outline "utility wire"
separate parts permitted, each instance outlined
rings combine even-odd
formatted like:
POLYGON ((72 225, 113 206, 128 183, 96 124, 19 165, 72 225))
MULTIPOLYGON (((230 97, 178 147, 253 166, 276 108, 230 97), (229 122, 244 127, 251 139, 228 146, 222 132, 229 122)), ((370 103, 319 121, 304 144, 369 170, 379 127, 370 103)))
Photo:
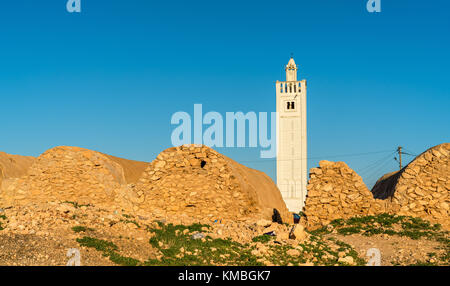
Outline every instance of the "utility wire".
MULTIPOLYGON (((360 156, 364 156, 374 154, 378 154, 382 153, 391 152, 392 154, 392 150, 386 150, 382 151, 368 152, 362 153, 344 154, 338 155, 334 155, 326 156, 326 155, 318 157, 297 158, 282 159, 278 159, 278 161, 282 161, 301 160, 311 160, 327 158, 351 157, 360 156)), ((238 162, 242 163, 263 162, 276 161, 277 161, 277 158, 268 158, 266 159, 255 160, 241 161, 238 162)))
POLYGON ((365 177, 369 178, 367 180, 369 184, 369 185, 373 186, 379 179, 383 175, 387 173, 385 170, 386 167, 390 164, 392 164, 392 161, 388 160, 390 161, 387 161, 373 172, 369 175, 365 177))
POLYGON ((379 165, 376 169, 372 170, 372 172, 368 173, 367 176, 369 178, 373 178, 375 175, 378 179, 379 176, 378 175, 382 172, 384 172, 384 168, 389 164, 392 164, 393 162, 392 160, 388 160, 383 163, 384 164, 379 165))
POLYGON ((391 155, 392 157, 396 151, 393 151, 386 156, 380 159, 379 159, 372 163, 360 169, 358 173, 360 174, 370 172, 373 168, 378 166, 387 160, 392 159, 391 155))

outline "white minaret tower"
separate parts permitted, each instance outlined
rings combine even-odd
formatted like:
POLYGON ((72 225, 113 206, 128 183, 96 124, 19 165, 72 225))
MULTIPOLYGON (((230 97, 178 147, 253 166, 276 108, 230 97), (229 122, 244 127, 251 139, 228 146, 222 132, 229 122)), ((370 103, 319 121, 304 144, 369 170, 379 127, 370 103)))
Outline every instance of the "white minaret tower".
POLYGON ((297 213, 302 210, 306 196, 307 174, 307 148, 306 115, 306 80, 297 81, 297 65, 292 57, 285 68, 286 72, 286 81, 276 81, 276 88, 277 133, 277 185, 289 210, 297 213))

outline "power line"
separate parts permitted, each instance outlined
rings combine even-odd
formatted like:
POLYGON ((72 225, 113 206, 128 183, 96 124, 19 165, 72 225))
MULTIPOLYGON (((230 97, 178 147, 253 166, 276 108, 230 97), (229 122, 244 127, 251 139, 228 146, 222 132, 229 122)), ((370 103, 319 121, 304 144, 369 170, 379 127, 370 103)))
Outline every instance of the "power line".
POLYGON ((392 164, 392 162, 391 160, 387 160, 382 164, 378 166, 378 167, 368 174, 367 175, 366 177, 370 178, 374 178, 372 177, 376 176, 378 180, 379 176, 379 175, 382 171, 384 174, 384 169, 388 164, 392 164))
POLYGON ((390 155, 388 157, 384 157, 383 160, 378 161, 376 165, 373 165, 369 168, 364 171, 357 172, 361 175, 364 175, 364 177, 371 177, 389 163, 392 163, 392 154, 388 154, 390 155))
POLYGON ((369 184, 367 185, 373 185, 378 181, 381 176, 387 173, 384 169, 390 164, 393 162, 389 160, 390 161, 387 161, 374 171, 375 172, 370 173, 370 175, 366 176, 368 178, 367 181, 369 184))
POLYGON ((418 156, 419 155, 414 155, 417 153, 406 148, 402 148, 405 150, 410 153, 413 153, 408 155, 418 156))
MULTIPOLYGON (((301 160, 313 160, 327 158, 351 157, 360 156, 364 156, 368 155, 384 153, 389 152, 394 152, 391 150, 385 150, 383 151, 368 152, 362 153, 343 154, 339 155, 326 155, 313 157, 301 158, 280 159, 278 159, 278 161, 282 161, 301 160)), ((240 161, 238 162, 245 163, 258 162, 262 162, 277 161, 277 158, 261 158, 263 159, 257 160, 240 161)))
POLYGON ((359 168, 360 172, 365 172, 363 171, 369 170, 373 167, 376 166, 381 163, 388 159, 392 159, 392 157, 390 156, 394 155, 395 151, 393 151, 388 154, 388 155, 376 160, 376 161, 373 162, 360 169, 359 168))

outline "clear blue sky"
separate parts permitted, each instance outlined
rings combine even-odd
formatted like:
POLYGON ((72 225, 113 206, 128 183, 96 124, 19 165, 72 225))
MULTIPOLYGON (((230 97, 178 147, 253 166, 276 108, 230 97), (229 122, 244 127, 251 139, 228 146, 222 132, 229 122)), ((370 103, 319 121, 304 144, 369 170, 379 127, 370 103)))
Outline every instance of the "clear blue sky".
MULTIPOLYGON (((300 77, 308 80, 308 163, 311 168, 322 159, 343 160, 362 175, 369 185, 382 173, 395 170, 397 165, 388 152, 361 156, 336 156, 348 154, 393 150, 400 145, 417 154, 434 145, 450 141, 450 39, 450 1, 382 0, 382 13, 370 14, 365 10, 366 0, 224 1, 162 1, 130 0, 114 1, 82 0, 82 14, 70 14, 65 11, 66 0, 3 0, 0 5, 0 113, 1 131, 0 150, 10 153, 36 156, 49 148, 60 145, 80 146, 131 159, 150 161, 163 149, 170 147, 171 115, 177 111, 193 112, 193 103, 202 103, 204 111, 216 111, 224 114, 228 111, 275 111, 275 81, 283 79, 283 68, 292 53, 300 67, 300 77), (384 157, 390 160, 366 171, 368 165, 384 157)), ((275 177, 275 161, 259 159, 259 148, 238 149, 218 150, 234 159, 275 177)))

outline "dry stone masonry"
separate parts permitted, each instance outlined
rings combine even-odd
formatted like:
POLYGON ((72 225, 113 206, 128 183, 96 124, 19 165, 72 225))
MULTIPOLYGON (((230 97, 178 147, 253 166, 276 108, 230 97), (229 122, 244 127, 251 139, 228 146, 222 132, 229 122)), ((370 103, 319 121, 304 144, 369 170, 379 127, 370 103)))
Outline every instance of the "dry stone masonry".
POLYGON ((276 186, 268 176, 261 172, 247 168, 222 155, 210 148, 200 145, 184 145, 184 146, 169 148, 158 155, 135 186, 131 186, 131 191, 123 192, 124 196, 119 201, 129 198, 133 204, 142 210, 149 210, 163 217, 178 217, 183 214, 188 217, 210 222, 230 219, 239 220, 254 216, 263 216, 270 219, 274 208, 278 210, 287 223, 293 220, 283 201, 280 193, 276 186))
MULTIPOLYGON (((52 202, 75 202, 81 205, 93 205, 115 211, 123 211, 168 222, 188 224, 196 222, 219 224, 264 220, 273 221, 274 208, 285 223, 292 223, 293 218, 286 206, 278 189, 272 180, 264 173, 248 168, 205 146, 199 145, 185 145, 165 150, 151 163, 128 160, 77 147, 57 147, 47 151, 37 158, 12 155, 0 153, 0 207, 52 202)), ((444 228, 449 229, 450 151, 450 142, 428 149, 400 171, 383 176, 370 193, 359 175, 342 162, 321 161, 318 168, 311 168, 302 224, 311 229, 326 225, 334 219, 385 213, 414 216, 442 224, 444 228)))
POLYGON ((135 214, 148 215, 158 219, 170 220, 178 223, 209 222, 228 220, 238 221, 253 218, 262 218, 271 219, 274 209, 278 210, 284 222, 292 222, 292 216, 287 209, 279 191, 273 181, 263 173, 243 166, 205 146, 188 145, 165 150, 151 163, 147 163, 128 160, 77 147, 58 147, 48 150, 36 159, 23 177, 14 178, 7 186, 1 187, 0 204, 8 206, 52 201, 57 202, 75 202, 81 205, 93 205, 121 211, 125 210, 135 214))
POLYGON ((323 161, 319 162, 320 168, 311 168, 305 210, 306 219, 303 220, 309 228, 315 228, 326 225, 334 219, 345 218, 361 215, 371 215, 383 213, 388 213, 422 218, 431 222, 439 223, 446 229, 450 229, 449 213, 450 199, 449 195, 450 185, 450 143, 445 143, 427 150, 400 171, 387 174, 378 180, 371 193, 367 188, 360 177, 343 162, 335 162, 323 161))
POLYGON ((380 200, 375 200, 360 176, 343 162, 339 162, 321 161, 318 168, 312 168, 310 171, 310 178, 308 186, 308 194, 306 200, 304 211, 306 218, 305 222, 308 228, 312 229, 329 224, 333 220, 342 218, 346 219, 358 215, 371 215, 385 211, 385 203, 380 200))
POLYGON ((7 188, 3 188, 3 194, 2 199, 7 201, 10 204, 24 204, 33 201, 75 201, 80 204, 92 204, 107 205, 114 202, 115 190, 126 184, 124 170, 121 165, 112 160, 107 156, 98 152, 76 147, 64 147, 50 149, 37 158, 29 169, 26 176, 17 179, 11 184, 7 188))
POLYGON ((450 188, 450 143, 445 143, 429 149, 417 157, 409 164, 400 171, 389 175, 379 180, 372 190, 375 197, 385 199, 389 202, 390 211, 397 214, 423 218, 433 222, 441 223, 446 228, 450 227, 449 214, 450 198, 449 194, 450 188))

